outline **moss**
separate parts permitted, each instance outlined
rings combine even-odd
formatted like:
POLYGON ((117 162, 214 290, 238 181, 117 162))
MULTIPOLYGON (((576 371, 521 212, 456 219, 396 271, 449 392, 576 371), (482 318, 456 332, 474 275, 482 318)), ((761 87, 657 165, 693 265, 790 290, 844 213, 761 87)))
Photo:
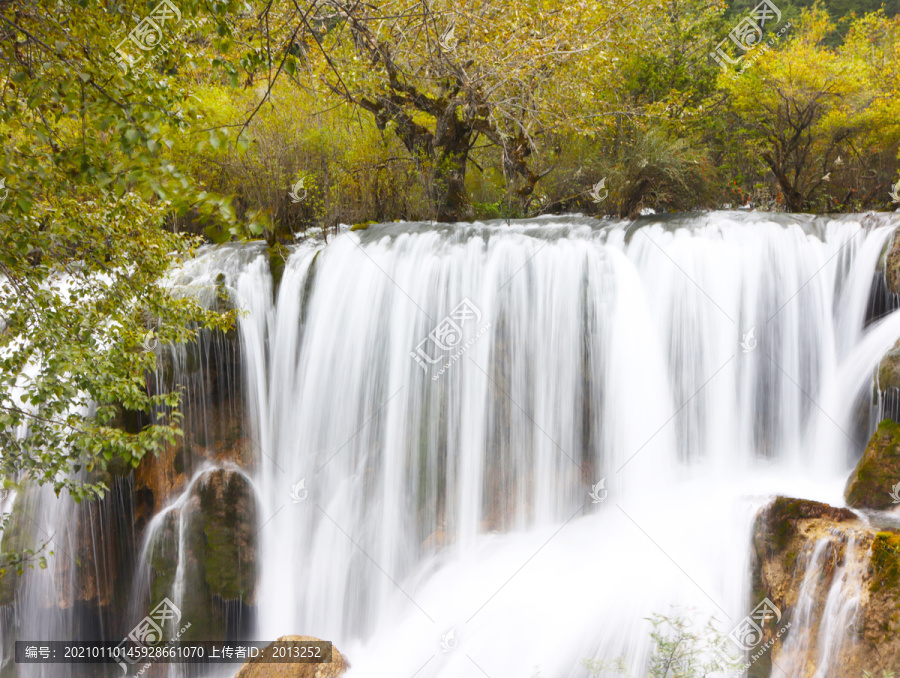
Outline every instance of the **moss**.
MULTIPOLYGON (((150 594, 150 610, 166 598, 173 600, 182 612, 182 619, 178 628, 190 620, 191 626, 181 640, 192 641, 224 639, 225 621, 215 612, 206 587, 197 584, 203 581, 203 563, 196 558, 197 536, 190 523, 188 528, 186 553, 179 554, 179 511, 171 511, 165 517, 154 536, 149 556, 153 577, 150 594), (185 558, 183 565, 185 584, 180 597, 176 596, 174 588, 180 557, 185 558)), ((174 634, 179 630, 167 625, 166 634, 174 634)), ((187 512, 196 509, 198 503, 195 498, 192 506, 186 507, 187 512)), ((204 536, 200 529, 199 534, 201 544, 204 536)), ((191 521, 198 526, 201 521, 191 521)))
POLYGON ((164 598, 172 596, 174 583, 178 561, 178 536, 177 532, 178 516, 175 511, 170 511, 164 518, 155 535, 149 549, 149 564, 152 572, 151 599, 155 605, 164 598))
POLYGON ((825 519, 836 522, 856 519, 855 515, 847 509, 833 507, 827 504, 815 501, 778 496, 759 515, 756 526, 756 538, 770 555, 781 553, 788 545, 796 532, 798 520, 825 519))
POLYGON ((783 497, 776 497, 770 508, 770 516, 768 528, 770 546, 777 552, 781 552, 787 545, 795 531, 795 521, 803 516, 802 501, 783 497))
POLYGON ((194 551, 204 570, 203 574, 209 593, 225 600, 247 600, 253 597, 257 578, 256 565, 256 543, 253 527, 256 523, 254 495, 248 481, 241 474, 220 470, 210 474, 197 491, 200 501, 200 511, 199 520, 194 520, 197 542, 194 551))
POLYGON ((785 557, 785 561, 786 569, 792 572, 795 568, 797 563, 798 557, 798 553, 796 549, 792 549, 788 551, 785 557))
POLYGON ((881 510, 889 508, 893 505, 892 488, 900 479, 900 424, 889 419, 881 422, 869 442, 856 468, 849 478, 845 492, 846 503, 851 507, 881 510))
POLYGON ((900 388, 900 341, 898 341, 890 351, 886 353, 878 367, 876 388, 881 391, 885 391, 889 388, 900 388))
POLYGON ((870 586, 870 592, 875 593, 883 589, 896 590, 900 582, 900 533, 884 531, 877 533, 872 545, 871 565, 873 570, 870 586))
POLYGON ((895 237, 885 259, 885 277, 887 285, 890 291, 895 294, 900 294, 900 241, 895 237))
POLYGON ((270 272, 272 276, 274 289, 277 290, 283 276, 284 271, 289 252, 285 246, 277 242, 267 248, 267 253, 269 261, 270 272))
POLYGON ((358 223, 351 226, 350 230, 353 231, 365 230, 371 225, 377 222, 372 221, 365 221, 367 222, 358 223))
MULTIPOLYGON (((776 520, 771 524, 770 535, 770 544, 773 546, 774 550, 779 552, 785 548, 788 542, 794 533, 794 524, 793 519, 798 517, 795 508, 795 502, 790 502, 781 507, 776 520)), ((778 501, 787 501, 781 498, 775 500, 778 501)))

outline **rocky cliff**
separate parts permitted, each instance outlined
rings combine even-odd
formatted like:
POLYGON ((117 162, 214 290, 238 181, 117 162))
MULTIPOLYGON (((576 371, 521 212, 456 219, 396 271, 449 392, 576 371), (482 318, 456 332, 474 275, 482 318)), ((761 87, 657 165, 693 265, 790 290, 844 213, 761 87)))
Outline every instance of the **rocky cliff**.
POLYGON ((784 618, 776 625, 772 619, 764 627, 760 648, 771 642, 771 650, 761 654, 748 671, 749 678, 768 678, 782 673, 799 678, 857 677, 868 671, 880 677, 883 671, 900 671, 900 502, 891 493, 900 477, 900 426, 888 419, 880 424, 847 483, 846 500, 853 510, 800 499, 777 497, 758 514, 754 531, 751 609, 767 597, 780 611, 784 618), (790 629, 779 639, 775 634, 789 621, 790 629))

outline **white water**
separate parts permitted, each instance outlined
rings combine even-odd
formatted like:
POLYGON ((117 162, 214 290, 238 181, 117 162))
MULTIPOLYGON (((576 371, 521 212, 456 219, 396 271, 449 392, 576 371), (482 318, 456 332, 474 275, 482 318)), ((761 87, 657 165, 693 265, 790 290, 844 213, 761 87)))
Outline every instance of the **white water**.
POLYGON ((508 226, 439 227, 396 225, 342 234, 319 253, 311 274, 312 249, 300 249, 289 262, 274 309, 258 296, 241 331, 253 354, 248 380, 259 388, 253 425, 262 451, 263 525, 259 638, 299 632, 329 639, 352 660, 351 677, 390 676, 579 676, 582 658, 624 658, 639 676, 650 650, 648 615, 692 608, 698 621, 715 614, 725 632, 747 612, 749 534, 755 510, 775 492, 841 504, 843 483, 869 432, 854 425, 855 395, 868 385, 877 359, 900 335, 897 314, 862 330, 872 274, 892 229, 852 221, 769 221, 763 216, 714 215, 679 223, 689 228, 596 229, 586 220, 547 220, 508 226), (435 326, 467 298, 481 313, 462 327, 465 352, 425 372, 410 355, 435 326), (752 328, 758 345, 746 353, 739 342, 752 328), (290 491, 302 479, 308 495, 293 504, 290 491), (588 492, 602 479, 605 483, 595 504, 588 492))
POLYGON ((859 607, 864 570, 868 564, 868 558, 861 557, 855 534, 851 534, 847 540, 843 561, 829 591, 819 628, 817 668, 814 678, 826 678, 834 672, 829 669, 839 658, 846 644, 854 642, 849 629, 855 618, 859 607))
POLYGON ((783 647, 776 648, 778 673, 792 678, 811 675, 815 678, 825 678, 836 675, 843 649, 854 642, 854 635, 851 631, 860 603, 863 575, 868 563, 867 554, 861 553, 857 542, 858 536, 853 530, 833 529, 830 535, 818 539, 810 550, 801 557, 796 575, 802 582, 791 619, 792 632, 786 636, 783 647), (830 561, 837 561, 834 573, 827 572, 830 561), (812 667, 814 673, 808 673, 808 667, 812 667))
POLYGON ((799 590, 798 599, 792 615, 791 623, 794 628, 793 632, 787 634, 783 649, 776 663, 787 676, 804 676, 807 663, 807 659, 812 653, 814 640, 813 635, 816 622, 816 607, 819 600, 820 574, 831 555, 832 541, 827 538, 820 538, 815 543, 810 552, 805 554, 798 566, 798 573, 803 579, 799 590))
MULTIPOLYGON (((258 449, 262 563, 258 639, 296 633, 330 639, 352 662, 350 677, 420 678, 488 675, 492 678, 583 676, 582 658, 625 658, 633 675, 642 675, 650 648, 648 615, 688 610, 700 623, 713 614, 726 632, 748 611, 749 532, 757 509, 775 492, 841 505, 844 481, 869 432, 859 422, 856 394, 870 391, 873 366, 900 334, 900 314, 863 328, 871 277, 893 228, 886 219, 835 221, 720 213, 634 230, 578 219, 540 219, 525 224, 447 227, 401 224, 342 234, 317 254, 312 245, 297 248, 287 265, 276 302, 259 248, 208 250, 177 279, 212 304, 218 272, 245 312, 240 321, 248 422, 258 449), (463 326, 464 353, 426 372, 410 356, 432 329, 467 298, 481 315, 463 326), (752 328, 756 346, 746 353, 740 343, 752 328)), ((72 620, 49 623, 31 598, 55 596, 53 580, 40 575, 20 594, 24 637, 68 637, 72 620)), ((851 615, 847 598, 835 594, 834 615, 851 615)), ((20 675, 65 675, 54 666, 20 675)))

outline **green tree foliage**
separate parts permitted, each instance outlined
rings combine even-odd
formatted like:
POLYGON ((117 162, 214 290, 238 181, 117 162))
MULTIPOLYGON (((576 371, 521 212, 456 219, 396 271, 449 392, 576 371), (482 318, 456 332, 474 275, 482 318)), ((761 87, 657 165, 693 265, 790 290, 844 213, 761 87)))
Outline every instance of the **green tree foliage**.
MULTIPOLYGON (((792 22, 800 18, 803 11, 812 9, 818 5, 826 11, 834 25, 834 31, 825 38, 829 46, 840 44, 847 29, 854 19, 882 10, 890 17, 900 14, 900 0, 774 0, 783 13, 784 19, 792 22)), ((731 0, 727 14, 729 22, 737 21, 758 4, 759 0, 731 0)))
MULTIPOLYGON (((223 18, 233 5, 180 2, 181 20, 167 25, 160 43, 138 68, 124 69, 115 61, 115 48, 157 3, 137 6, 127 12, 119 5, 82 1, 7 2, 0 6, 0 66, 3 82, 0 116, 0 172, 4 185, 0 216, 0 468, 5 482, 52 483, 57 492, 67 491, 77 500, 103 492, 105 485, 89 472, 115 461, 136 465, 141 457, 179 436, 178 392, 149 394, 144 374, 155 367, 154 354, 142 347, 159 342, 180 342, 190 339, 198 327, 224 327, 231 319, 204 311, 188 299, 173 299, 162 283, 163 274, 198 242, 163 226, 174 215, 192 213, 214 229, 239 233, 228 199, 208 193, 171 161, 179 147, 197 141, 185 84, 172 74, 188 69, 198 55, 185 47, 191 41, 175 32, 183 27, 188 37, 228 32, 223 18), (142 427, 124 426, 128 413, 153 410, 169 413, 142 427)), ((228 141, 220 131, 198 136, 205 143, 221 147, 228 141)))

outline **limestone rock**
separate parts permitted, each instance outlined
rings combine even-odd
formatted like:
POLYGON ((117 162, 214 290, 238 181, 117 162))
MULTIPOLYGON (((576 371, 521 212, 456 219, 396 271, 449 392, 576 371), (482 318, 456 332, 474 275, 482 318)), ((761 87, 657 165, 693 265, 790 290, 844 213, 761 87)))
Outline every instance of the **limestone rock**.
POLYGON ((900 240, 895 239, 887 255, 885 261, 885 277, 888 288, 893 294, 900 294, 900 240))
POLYGON ((191 620, 191 627, 183 640, 205 640, 224 639, 227 634, 225 608, 241 609, 255 604, 257 577, 257 511, 255 494, 250 482, 241 471, 231 468, 219 468, 206 471, 193 482, 187 495, 155 522, 148 555, 152 575, 151 606, 168 597, 175 600, 176 578, 180 574, 184 581, 178 601, 185 618, 191 620))
MULTIPOLYGON (((334 646, 332 650, 332 661, 328 663, 267 663, 264 658, 270 658, 273 644, 264 649, 263 656, 244 664, 234 678, 336 678, 343 675, 350 668, 350 664, 342 654, 334 646)), ((281 643, 290 642, 317 642, 321 640, 313 637, 289 635, 281 637, 275 642, 281 643)))
POLYGON ((877 377, 876 386, 880 391, 884 391, 890 388, 900 388, 900 339, 894 346, 885 354, 880 363, 877 370, 877 377))
POLYGON ((848 481, 844 495, 849 507, 878 510, 889 509, 900 504, 895 498, 895 494, 900 488, 900 424, 888 419, 881 422, 870 440, 862 457, 848 481))
POLYGON ((813 675, 818 668, 814 664, 821 648, 816 647, 824 608, 833 584, 840 581, 836 575, 842 566, 854 564, 861 577, 861 585, 847 591, 847 595, 859 595, 858 612, 852 624, 844 631, 854 637, 854 642, 844 644, 839 656, 832 658, 827 671, 828 676, 859 676, 869 670, 873 676, 881 676, 882 670, 897 670, 900 665, 900 535, 892 531, 883 531, 858 519, 852 511, 806 500, 779 497, 759 512, 755 525, 750 609, 766 597, 783 613, 782 626, 789 619, 794 625, 780 641, 774 636, 775 626, 766 625, 760 646, 771 641, 772 645, 748 670, 748 678, 768 678, 776 673, 771 666, 784 660, 791 634, 801 632, 802 619, 794 615, 802 587, 814 576, 816 600, 808 636, 814 644, 802 651, 809 662, 804 675, 813 675), (814 549, 824 544, 825 549, 820 566, 813 575, 806 570, 814 549), (856 544, 852 552, 848 546, 851 540, 856 544))
POLYGON ((755 537, 757 551, 764 550, 774 555, 783 551, 802 525, 802 521, 818 520, 831 523, 857 520, 857 516, 850 510, 843 508, 836 508, 826 504, 810 500, 796 499, 779 496, 774 499, 771 504, 762 510, 757 518, 755 537))

